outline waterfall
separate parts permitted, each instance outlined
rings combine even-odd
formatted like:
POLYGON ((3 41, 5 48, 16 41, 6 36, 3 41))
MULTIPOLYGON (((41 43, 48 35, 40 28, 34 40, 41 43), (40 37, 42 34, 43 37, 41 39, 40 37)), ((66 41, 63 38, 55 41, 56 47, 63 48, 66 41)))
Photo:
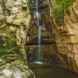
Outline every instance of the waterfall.
POLYGON ((41 44, 41 40, 42 30, 42 26, 40 22, 41 22, 41 15, 39 11, 39 0, 36 0, 35 3, 35 9, 34 16, 36 19, 36 24, 38 28, 38 43, 36 55, 36 59, 35 59, 34 63, 38 64, 42 64, 43 62, 43 54, 41 48, 42 48, 41 44))

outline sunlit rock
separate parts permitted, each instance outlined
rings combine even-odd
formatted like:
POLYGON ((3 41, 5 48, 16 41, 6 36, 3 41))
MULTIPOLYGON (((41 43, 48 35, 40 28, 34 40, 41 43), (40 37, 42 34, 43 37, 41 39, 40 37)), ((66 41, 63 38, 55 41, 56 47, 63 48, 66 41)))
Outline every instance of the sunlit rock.
POLYGON ((34 74, 30 69, 28 66, 27 62, 27 58, 25 48, 26 39, 27 35, 27 32, 30 26, 29 26, 31 18, 31 15, 30 15, 28 6, 27 1, 29 0, 1 0, 0 3, 0 37, 1 35, 0 41, 1 39, 0 46, 0 78, 35 78, 34 75, 34 74))

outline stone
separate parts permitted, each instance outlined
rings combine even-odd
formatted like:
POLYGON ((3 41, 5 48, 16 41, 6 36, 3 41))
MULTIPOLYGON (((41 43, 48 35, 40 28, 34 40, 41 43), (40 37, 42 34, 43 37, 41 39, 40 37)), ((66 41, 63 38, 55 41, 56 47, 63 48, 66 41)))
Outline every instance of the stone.
POLYGON ((4 49, 1 51, 0 52, 0 78, 35 78, 34 74, 30 68, 28 66, 27 62, 27 58, 25 48, 26 39, 27 35, 27 32, 30 26, 29 26, 31 18, 31 16, 29 12, 28 3, 27 5, 27 0, 4 0, 0 1, 0 34, 1 38, 4 38, 4 40, 1 40, 4 42, 1 44, 0 51, 2 47, 4 49), (24 6, 27 9, 23 9, 24 6), (2 56, 1 54, 2 52, 2 56), (2 46, 3 45, 5 46, 2 46))

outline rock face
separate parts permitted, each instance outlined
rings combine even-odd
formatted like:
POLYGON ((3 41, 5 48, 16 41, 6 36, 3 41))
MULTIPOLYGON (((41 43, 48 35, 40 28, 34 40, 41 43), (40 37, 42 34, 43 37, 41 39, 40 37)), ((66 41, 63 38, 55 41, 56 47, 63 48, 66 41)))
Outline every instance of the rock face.
POLYGON ((21 78, 34 78, 33 73, 28 67, 27 63, 27 59, 26 56, 27 58, 25 51, 25 46, 27 34, 27 30, 28 31, 31 18, 31 16, 29 12, 29 9, 27 3, 29 1, 25 0, 0 0, 0 56, 1 54, 0 59, 0 78, 18 78, 16 77, 21 78))
POLYGON ((61 65, 64 67, 69 69, 78 73, 78 0, 76 0, 76 1, 72 3, 74 4, 70 6, 65 10, 64 11, 64 21, 62 25, 58 26, 58 23, 56 26, 58 27, 54 27, 55 30, 54 31, 56 34, 55 33, 56 37, 56 42, 58 51, 57 55, 60 59, 62 63, 61 65))

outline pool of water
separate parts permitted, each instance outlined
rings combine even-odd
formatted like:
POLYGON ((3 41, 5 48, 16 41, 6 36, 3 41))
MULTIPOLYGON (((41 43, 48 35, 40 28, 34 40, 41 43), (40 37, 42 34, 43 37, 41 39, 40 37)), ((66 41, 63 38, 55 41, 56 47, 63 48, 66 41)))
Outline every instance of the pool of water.
POLYGON ((30 64, 30 68, 34 71, 32 72, 35 72, 36 78, 78 78, 78 75, 77 74, 65 69, 59 67, 54 65, 48 65, 44 64, 42 65, 34 64, 30 64))

